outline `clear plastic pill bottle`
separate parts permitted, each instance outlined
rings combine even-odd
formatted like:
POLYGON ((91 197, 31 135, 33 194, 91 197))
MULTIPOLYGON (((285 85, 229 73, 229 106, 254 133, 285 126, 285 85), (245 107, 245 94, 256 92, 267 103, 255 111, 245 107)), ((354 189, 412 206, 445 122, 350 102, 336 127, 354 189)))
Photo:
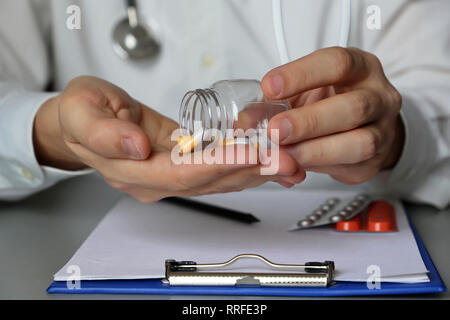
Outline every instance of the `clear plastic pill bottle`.
POLYGON ((179 119, 180 128, 190 136, 199 139, 195 132, 200 128, 203 133, 209 129, 215 129, 228 139, 230 138, 230 132, 237 132, 239 128, 246 132, 252 131, 251 129, 258 132, 267 132, 268 122, 275 115, 291 108, 287 100, 270 100, 263 93, 260 82, 256 80, 223 80, 215 83, 209 88, 192 90, 186 93, 183 98, 180 106, 179 119))

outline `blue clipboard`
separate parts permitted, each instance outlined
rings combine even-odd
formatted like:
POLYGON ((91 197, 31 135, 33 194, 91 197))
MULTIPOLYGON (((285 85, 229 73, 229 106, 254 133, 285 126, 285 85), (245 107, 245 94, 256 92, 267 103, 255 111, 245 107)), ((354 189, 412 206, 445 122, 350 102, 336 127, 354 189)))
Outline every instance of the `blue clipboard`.
POLYGON ((48 287, 47 292, 51 294, 57 293, 84 294, 143 294, 166 295, 218 295, 241 296, 312 296, 310 297, 352 296, 417 294, 445 292, 446 288, 425 247, 417 231, 408 216, 408 220, 414 235, 421 255, 425 265, 429 272, 430 282, 422 283, 387 283, 381 282, 381 289, 368 289, 366 282, 346 282, 338 281, 326 288, 320 287, 243 287, 217 286, 172 286, 163 283, 159 280, 99 280, 81 281, 80 289, 69 289, 65 281, 55 281, 48 287))

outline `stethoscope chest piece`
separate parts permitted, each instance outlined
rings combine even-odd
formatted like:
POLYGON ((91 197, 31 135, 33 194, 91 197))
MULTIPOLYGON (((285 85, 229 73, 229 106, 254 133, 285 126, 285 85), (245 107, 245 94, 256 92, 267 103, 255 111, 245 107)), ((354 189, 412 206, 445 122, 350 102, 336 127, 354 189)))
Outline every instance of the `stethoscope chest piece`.
POLYGON ((152 60, 157 58, 161 51, 161 45, 155 34, 153 29, 149 23, 143 23, 138 20, 137 8, 134 0, 126 0, 128 16, 118 22, 113 31, 113 45, 114 51, 122 58, 137 61, 152 60))

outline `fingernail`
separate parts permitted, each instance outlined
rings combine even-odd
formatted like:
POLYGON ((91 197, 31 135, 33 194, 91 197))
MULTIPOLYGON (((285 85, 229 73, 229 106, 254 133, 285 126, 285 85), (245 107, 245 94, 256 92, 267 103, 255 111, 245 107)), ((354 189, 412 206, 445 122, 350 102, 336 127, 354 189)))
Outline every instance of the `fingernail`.
POLYGON ((275 75, 270 77, 270 82, 269 80, 270 86, 270 90, 273 97, 275 98, 280 96, 282 92, 284 84, 283 79, 280 75, 275 75))
POLYGON ((129 155, 131 158, 136 159, 143 159, 143 157, 135 143, 132 138, 123 138, 122 141, 122 147, 125 153, 129 155))
POLYGON ((293 129, 293 127, 291 123, 287 118, 283 118, 279 123, 278 130, 279 128, 279 136, 280 142, 282 142, 288 138, 291 134, 293 129))
POLYGON ((305 176, 302 174, 301 173, 300 169, 298 169, 297 172, 290 176, 284 177, 284 181, 291 184, 295 185, 300 183, 304 181, 305 176))

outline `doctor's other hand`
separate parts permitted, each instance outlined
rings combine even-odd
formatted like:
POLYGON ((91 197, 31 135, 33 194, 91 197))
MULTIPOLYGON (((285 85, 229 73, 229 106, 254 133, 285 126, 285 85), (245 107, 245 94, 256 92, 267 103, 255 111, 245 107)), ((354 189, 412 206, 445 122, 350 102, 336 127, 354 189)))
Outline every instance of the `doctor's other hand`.
POLYGON ((371 179, 381 170, 393 167, 400 157, 404 142, 404 127, 399 115, 402 102, 401 96, 385 76, 381 63, 376 56, 355 48, 332 47, 319 50, 297 60, 276 68, 267 73, 262 82, 263 91, 270 99, 289 99, 294 109, 276 115, 270 120, 269 129, 279 129, 280 143, 306 170, 327 174, 339 181, 349 184, 359 184, 371 179))
POLYGON ((34 131, 34 142, 36 155, 41 164, 63 169, 74 170, 89 167, 96 169, 111 186, 124 192, 143 202, 153 202, 168 196, 191 196, 214 193, 236 191, 256 186, 271 180, 288 187, 303 180, 305 176, 304 170, 299 170, 294 160, 286 153, 280 157, 280 169, 278 175, 262 177, 259 173, 260 165, 247 163, 227 165, 187 164, 175 165, 171 159, 171 152, 175 143, 170 140, 172 132, 179 127, 174 121, 145 106, 131 97, 122 89, 106 81, 94 77, 84 76, 73 79, 59 96, 50 99, 41 106, 35 118, 34 131))

